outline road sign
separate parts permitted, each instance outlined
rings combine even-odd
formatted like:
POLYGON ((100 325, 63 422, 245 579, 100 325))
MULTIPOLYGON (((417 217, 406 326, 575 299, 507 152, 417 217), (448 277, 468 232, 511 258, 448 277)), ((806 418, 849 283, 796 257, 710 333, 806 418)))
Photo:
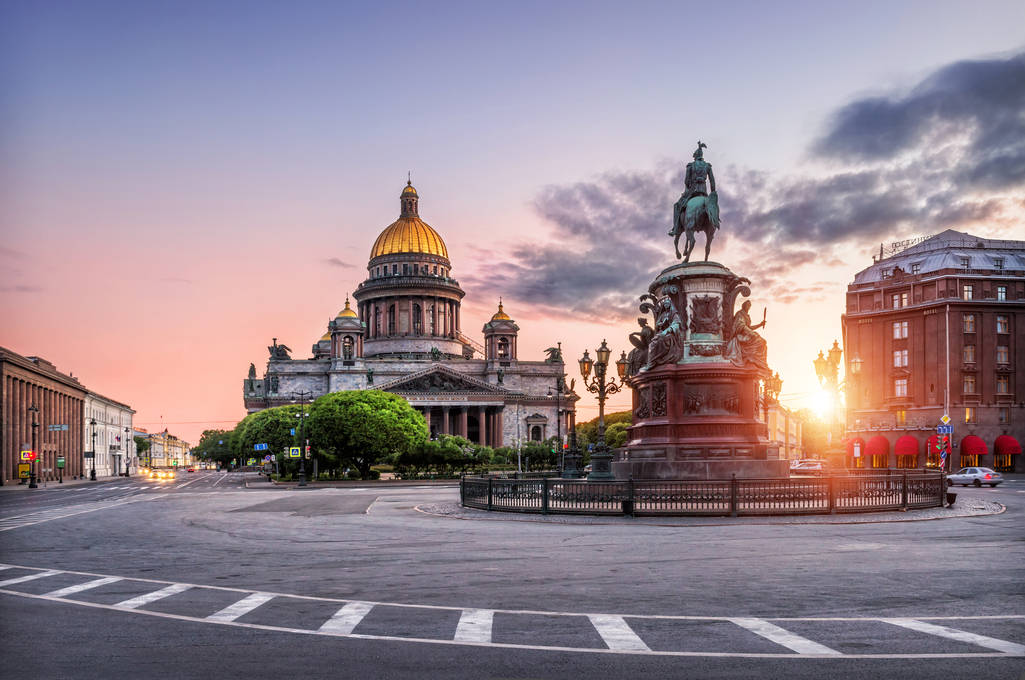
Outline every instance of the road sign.
POLYGON ((263 459, 265 463, 266 462, 270 462, 271 460, 271 456, 269 455, 265 455, 263 459))
POLYGON ((31 450, 27 450, 23 449, 20 453, 21 460, 25 461, 29 461, 36 460, 37 456, 36 452, 31 450))
POLYGON ((67 431, 69 428, 67 424, 52 424, 48 426, 48 430, 52 432, 55 431, 67 431))
POLYGON ((300 447, 289 447, 289 458, 300 458, 300 447))
POLYGON ((18 464, 18 474, 19 478, 26 479, 30 477, 30 465, 25 463, 18 464))
POLYGON ((951 418, 946 414, 945 414, 940 418, 941 422, 945 425, 949 424, 951 422, 951 418))
POLYGON ((85 451, 83 454, 84 458, 88 459, 92 459, 95 458, 95 452, 93 451, 85 451))
POLYGON ((953 425, 941 425, 937 427, 937 434, 953 434, 953 425))
POLYGON ((268 445, 265 443, 260 443, 262 444, 258 444, 254 445, 254 450, 268 450, 268 445))
POLYGON ((65 466, 65 457, 61 456, 57 458, 57 467, 60 468, 64 468, 65 466))
POLYGON ((295 436, 296 432, 295 428, 291 428, 290 432, 292 436, 295 436))

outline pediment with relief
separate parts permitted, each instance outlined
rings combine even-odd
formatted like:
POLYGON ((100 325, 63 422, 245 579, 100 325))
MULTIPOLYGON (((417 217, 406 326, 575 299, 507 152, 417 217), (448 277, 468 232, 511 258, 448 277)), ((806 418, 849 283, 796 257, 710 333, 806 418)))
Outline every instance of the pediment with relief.
POLYGON ((507 390, 499 388, 484 381, 470 377, 440 366, 435 366, 413 374, 402 377, 381 385, 378 389, 389 392, 406 394, 415 393, 488 393, 505 394, 507 390))

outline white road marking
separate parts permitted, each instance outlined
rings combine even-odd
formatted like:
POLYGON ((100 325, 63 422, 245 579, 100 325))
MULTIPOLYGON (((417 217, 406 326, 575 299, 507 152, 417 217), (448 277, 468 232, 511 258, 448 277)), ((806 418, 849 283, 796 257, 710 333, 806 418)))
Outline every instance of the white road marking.
POLYGON ((59 571, 48 571, 46 572, 38 573, 7 580, 0 581, 0 587, 8 586, 52 576, 59 574, 59 571))
POLYGON ((491 643, 494 610, 468 609, 462 611, 454 637, 454 641, 468 642, 491 643))
POLYGON ((926 623, 915 619, 904 619, 892 618, 882 620, 890 624, 942 637, 969 643, 1003 652, 1010 654, 1025 654, 1025 645, 1018 644, 933 624, 926 623))
POLYGON ((797 635, 762 619, 752 618, 731 618, 730 621, 742 627, 800 654, 831 655, 841 655, 841 653, 825 646, 797 635))
POLYGON ((255 609, 275 597, 274 595, 263 593, 255 593, 207 617, 206 620, 228 622, 233 621, 255 609))
POLYGON ((186 584, 174 584, 160 590, 143 595, 123 601, 113 606, 120 609, 135 609, 142 606, 187 590, 193 586, 186 584))
POLYGON ((227 477, 227 473, 223 474, 217 481, 216 480, 212 486, 215 486, 222 481, 227 477))
POLYGON ((56 597, 60 598, 64 597, 111 583, 117 582, 123 580, 121 577, 108 577, 98 579, 85 583, 53 591, 45 594, 46 597, 56 597))
POLYGON ((336 614, 319 628, 319 632, 346 635, 350 635, 355 628, 370 611, 375 606, 371 603, 357 602, 347 604, 339 610, 336 614))
POLYGON ((4 565, 6 566, 0 566, 0 570, 5 570, 13 568, 13 567, 4 565))
POLYGON ((622 616, 608 615, 589 615, 589 619, 601 636, 611 651, 630 651, 651 652, 649 648, 637 634, 631 629, 622 616))
POLYGON ((143 499, 134 498, 130 500, 112 501, 97 501, 51 509, 28 514, 5 518, 0 521, 0 532, 32 525, 51 520, 64 518, 84 513, 107 509, 143 499))
POLYGON ((178 486, 176 488, 180 489, 193 483, 198 480, 194 479, 178 486))

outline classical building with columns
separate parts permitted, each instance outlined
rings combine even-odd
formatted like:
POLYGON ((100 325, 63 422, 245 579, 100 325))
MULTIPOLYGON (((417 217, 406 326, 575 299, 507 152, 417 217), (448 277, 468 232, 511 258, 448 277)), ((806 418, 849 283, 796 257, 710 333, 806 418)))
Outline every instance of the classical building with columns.
POLYGON ((133 417, 136 412, 126 405, 88 390, 84 405, 86 430, 84 434, 83 445, 85 451, 95 451, 95 460, 85 460, 89 469, 95 461, 97 476, 112 476, 124 474, 126 466, 134 465, 133 417))
POLYGON ((398 394, 423 413, 433 437, 442 434, 457 434, 491 447, 516 446, 527 440, 543 440, 560 432, 566 437, 579 396, 558 391, 559 380, 566 373, 559 348, 550 349, 548 360, 521 361, 518 349, 519 328, 500 303, 496 312, 482 328, 482 343, 466 335, 462 328, 460 306, 465 293, 451 274, 452 265, 443 238, 419 216, 418 194, 409 181, 400 194, 400 218, 381 232, 373 245, 367 267, 368 276, 354 292, 355 310, 349 299, 313 348, 310 360, 291 359, 291 350, 274 340, 263 377, 258 379, 253 364, 242 388, 248 413, 291 403, 293 391, 311 391, 315 397, 346 390, 376 389, 398 394))

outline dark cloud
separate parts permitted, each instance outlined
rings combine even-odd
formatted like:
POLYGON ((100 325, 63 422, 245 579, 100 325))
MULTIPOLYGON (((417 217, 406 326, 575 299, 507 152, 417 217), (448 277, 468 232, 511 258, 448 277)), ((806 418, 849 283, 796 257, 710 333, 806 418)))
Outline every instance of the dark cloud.
MULTIPOLYGON (((849 254, 874 243, 999 219, 1025 206, 1025 54, 1010 58, 955 63, 936 72, 905 94, 858 99, 835 112, 824 135, 812 144, 807 174, 780 178, 754 170, 716 166, 723 230, 717 234, 712 256, 727 251, 742 258, 736 269, 785 302, 815 298, 820 291, 795 289, 785 278, 797 268, 810 264, 835 265, 849 254)), ((669 236, 672 206, 683 187, 684 160, 645 172, 609 172, 593 181, 545 188, 535 200, 535 209, 554 229, 545 243, 518 243, 511 248, 512 262, 471 274, 467 283, 490 294, 602 320, 619 321, 633 316, 637 298, 660 270, 674 261, 669 236)))
POLYGON ((344 262, 338 258, 331 258, 324 261, 328 264, 344 268, 355 268, 355 265, 344 262))

